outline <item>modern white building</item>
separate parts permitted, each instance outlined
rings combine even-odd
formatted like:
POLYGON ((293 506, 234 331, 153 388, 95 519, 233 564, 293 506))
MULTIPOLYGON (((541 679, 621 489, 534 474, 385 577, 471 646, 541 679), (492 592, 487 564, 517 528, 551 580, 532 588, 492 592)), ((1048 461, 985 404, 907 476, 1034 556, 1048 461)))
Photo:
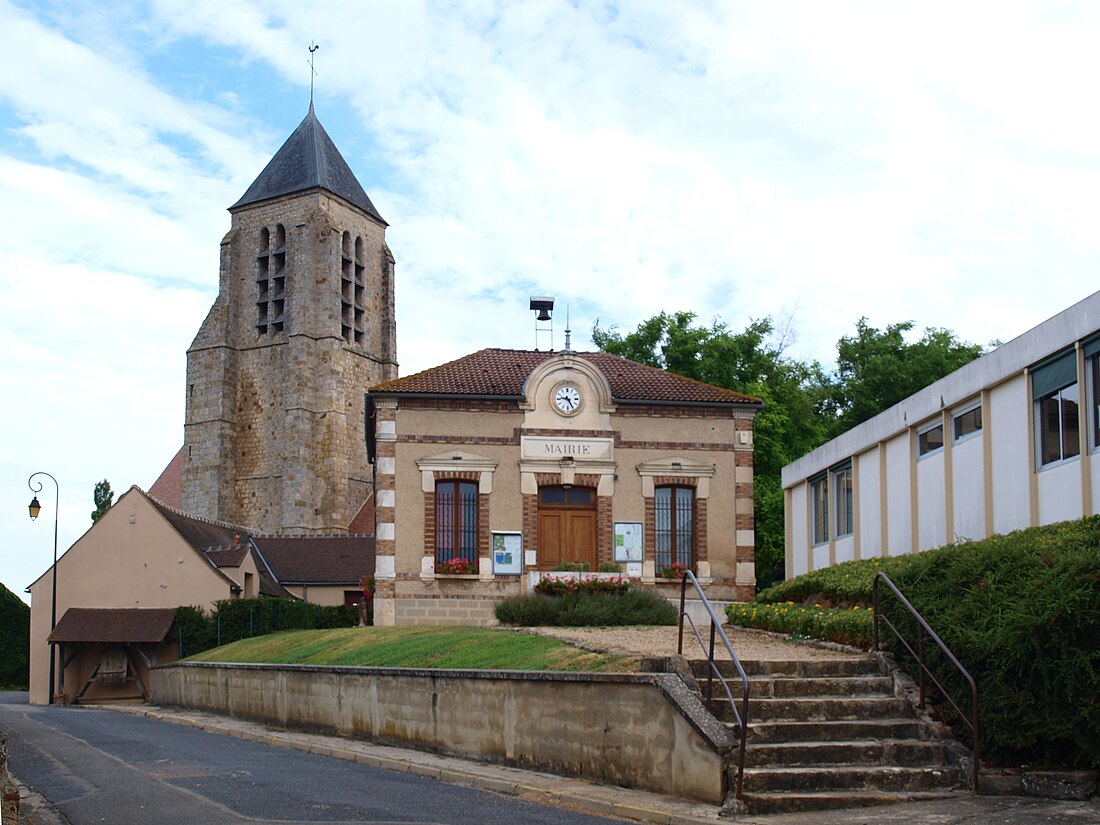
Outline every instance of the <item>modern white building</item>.
POLYGON ((1092 462, 1100 447, 1100 295, 1099 291, 1029 331, 918 392, 783 468, 785 504, 786 574, 787 578, 848 560, 913 553, 946 544, 1089 515, 1100 510, 1100 460, 1092 462))

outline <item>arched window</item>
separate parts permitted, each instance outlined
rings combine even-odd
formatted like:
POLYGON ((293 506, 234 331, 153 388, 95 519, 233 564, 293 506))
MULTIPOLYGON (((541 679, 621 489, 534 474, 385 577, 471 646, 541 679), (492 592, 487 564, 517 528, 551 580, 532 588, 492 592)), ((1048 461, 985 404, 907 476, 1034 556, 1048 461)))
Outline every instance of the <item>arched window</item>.
POLYGON ((270 323, 271 276, 270 231, 265 227, 260 230, 258 243, 256 280, 257 286, 257 316, 256 327, 258 335, 267 335, 270 323))
POLYGON ((436 551, 435 560, 437 565, 457 564, 456 559, 465 562, 473 568, 462 572, 475 572, 478 560, 478 485, 475 481, 449 480, 436 482, 435 499, 435 521, 436 551))
POLYGON ((655 487, 655 537, 655 559, 658 576, 662 571, 671 572, 673 565, 680 565, 693 570, 695 566, 695 489, 687 486, 670 485, 655 487))
POLYGON ((365 332, 364 323, 364 272, 363 255, 364 243, 362 237, 356 237, 353 242, 350 232, 345 231, 342 236, 341 253, 341 335, 348 344, 363 345, 365 332))
POLYGON ((270 311, 271 329, 273 333, 283 332, 285 320, 286 240, 285 227, 281 224, 277 224, 275 234, 275 247, 272 253, 271 306, 270 311))

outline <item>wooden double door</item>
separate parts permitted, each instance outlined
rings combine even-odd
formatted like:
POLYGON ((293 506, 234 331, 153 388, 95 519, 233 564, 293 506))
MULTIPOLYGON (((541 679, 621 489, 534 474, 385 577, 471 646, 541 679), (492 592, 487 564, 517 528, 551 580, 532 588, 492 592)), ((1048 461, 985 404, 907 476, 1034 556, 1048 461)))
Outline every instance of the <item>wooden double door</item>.
POLYGON ((591 488, 575 487, 542 487, 539 492, 538 527, 538 567, 547 571, 564 562, 587 563, 590 570, 597 570, 596 549, 596 534, 597 522, 595 489, 591 488))

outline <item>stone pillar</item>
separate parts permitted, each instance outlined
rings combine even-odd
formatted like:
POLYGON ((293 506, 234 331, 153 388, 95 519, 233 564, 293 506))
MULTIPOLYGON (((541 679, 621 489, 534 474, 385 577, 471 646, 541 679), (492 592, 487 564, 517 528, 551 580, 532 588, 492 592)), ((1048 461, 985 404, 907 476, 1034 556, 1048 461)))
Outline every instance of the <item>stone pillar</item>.
POLYGON ((395 591, 396 573, 395 545, 396 479, 396 424, 397 402, 393 399, 376 398, 375 403, 375 484, 376 494, 375 516, 376 580, 375 603, 375 626, 392 626, 396 624, 396 595, 395 591))

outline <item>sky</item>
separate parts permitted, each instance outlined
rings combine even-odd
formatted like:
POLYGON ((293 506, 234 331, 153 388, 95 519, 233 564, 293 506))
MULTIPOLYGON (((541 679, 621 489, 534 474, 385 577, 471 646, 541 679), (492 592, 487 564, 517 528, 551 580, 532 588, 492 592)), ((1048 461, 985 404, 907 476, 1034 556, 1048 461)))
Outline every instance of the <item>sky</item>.
POLYGON ((1100 5, 1089 2, 672 2, 287 0, 0 0, 0 351, 0 581, 18 595, 51 564, 55 517, 61 552, 89 528, 94 483, 106 477, 116 492, 151 485, 183 441, 185 352, 217 293, 219 245, 235 202, 308 111, 310 44, 315 43, 316 114, 387 222, 396 263, 398 354, 403 376, 486 347, 535 348, 531 295, 556 296, 555 346, 562 347, 567 310, 574 349, 590 349, 593 324, 628 331, 659 311, 688 311, 739 330, 755 318, 772 317, 791 356, 835 367, 835 342, 865 316, 874 327, 911 320, 917 329, 944 326, 969 342, 1007 341, 1095 291, 1100 235, 1095 229, 1100 176, 1100 112, 1093 87, 1100 72, 1100 5), (41 469, 59 481, 45 480, 39 521, 27 517, 28 477, 41 469))

